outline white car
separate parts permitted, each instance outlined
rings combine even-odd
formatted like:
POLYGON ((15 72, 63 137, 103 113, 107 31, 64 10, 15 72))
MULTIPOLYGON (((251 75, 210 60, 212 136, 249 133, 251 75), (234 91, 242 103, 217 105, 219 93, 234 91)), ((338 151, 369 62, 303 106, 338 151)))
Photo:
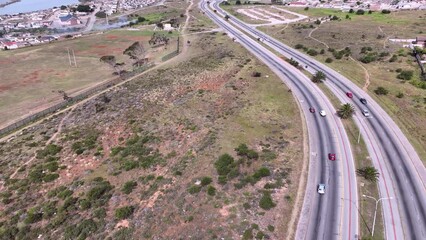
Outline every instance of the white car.
POLYGON ((368 110, 364 109, 363 108, 362 113, 365 117, 369 117, 370 115, 368 110))
POLYGON ((327 116, 326 115, 326 112, 323 110, 322 110, 318 113, 323 117, 327 116))
POLYGON ((317 192, 318 190, 318 193, 322 195, 323 194, 325 194, 325 184, 319 184, 318 187, 317 192))

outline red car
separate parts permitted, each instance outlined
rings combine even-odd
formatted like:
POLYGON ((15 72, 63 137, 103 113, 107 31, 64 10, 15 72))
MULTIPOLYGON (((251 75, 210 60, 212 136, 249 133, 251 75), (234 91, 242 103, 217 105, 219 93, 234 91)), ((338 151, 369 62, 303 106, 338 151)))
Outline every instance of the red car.
POLYGON ((312 107, 310 107, 309 110, 311 113, 315 113, 315 109, 312 107))
POLYGON ((346 94, 349 98, 353 98, 353 94, 350 92, 346 92, 346 94))
POLYGON ((329 153, 328 156, 329 160, 334 161, 336 160, 336 158, 335 154, 329 153))

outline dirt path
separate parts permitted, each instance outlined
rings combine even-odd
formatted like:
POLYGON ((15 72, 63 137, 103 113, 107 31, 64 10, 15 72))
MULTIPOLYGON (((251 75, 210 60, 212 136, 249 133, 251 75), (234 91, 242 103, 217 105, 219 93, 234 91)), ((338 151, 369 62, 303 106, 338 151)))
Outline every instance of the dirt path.
POLYGON ((309 34, 308 37, 322 44, 328 49, 329 47, 327 44, 311 36, 311 34, 319 28, 320 27, 318 27, 314 28, 309 34))
MULTIPOLYGON (((70 116, 74 109, 75 108, 71 108, 68 114, 65 116, 63 118, 60 122, 58 126, 58 128, 56 132, 51 136, 45 144, 45 146, 49 145, 52 141, 56 140, 56 137, 61 133, 64 121, 70 116)), ((18 168, 15 171, 10 177, 11 178, 13 178, 18 172, 21 166, 26 166, 32 162, 36 157, 36 155, 35 153, 33 157, 18 168)), ((3 189, 3 186, 2 187, 3 189)))
POLYGON ((366 92, 370 84, 370 76, 368 70, 358 61, 354 59, 350 56, 349 58, 353 61, 357 63, 364 71, 365 75, 365 83, 362 89, 366 92))
POLYGON ((183 44, 182 53, 180 54, 184 55, 184 53, 186 53, 188 48, 187 39, 184 33, 186 33, 186 29, 188 28, 189 21, 191 17, 189 13, 189 12, 193 5, 193 0, 188 1, 190 2, 189 6, 187 7, 185 12, 186 18, 185 23, 182 29, 182 34, 183 44))
POLYGON ((280 32, 286 29, 289 25, 289 23, 287 23, 285 27, 281 29, 279 29, 279 30, 275 32, 275 34, 280 32))

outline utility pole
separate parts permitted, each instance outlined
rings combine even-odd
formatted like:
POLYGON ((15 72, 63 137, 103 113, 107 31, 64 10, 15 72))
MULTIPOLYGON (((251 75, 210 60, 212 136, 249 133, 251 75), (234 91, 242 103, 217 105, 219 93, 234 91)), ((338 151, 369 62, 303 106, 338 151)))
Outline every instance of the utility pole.
POLYGON ((70 50, 71 49, 67 48, 68 56, 70 66, 72 66, 70 54, 70 50))
POLYGON ((75 55, 73 48, 72 51, 74 60, 74 64, 76 68, 77 66, 75 55))
POLYGON ((371 196, 363 195, 362 195, 363 197, 373 199, 376 203, 374 215, 373 224, 371 234, 372 238, 374 234, 374 233, 376 218, 377 211, 379 202, 382 200, 390 200, 394 198, 392 197, 388 197, 390 198, 385 197, 377 199, 371 196))

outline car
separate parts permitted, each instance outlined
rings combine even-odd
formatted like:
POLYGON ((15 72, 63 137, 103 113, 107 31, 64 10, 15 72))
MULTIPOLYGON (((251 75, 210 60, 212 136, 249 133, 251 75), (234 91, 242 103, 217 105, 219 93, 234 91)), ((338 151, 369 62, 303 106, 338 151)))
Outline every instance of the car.
POLYGON ((323 194, 325 194, 325 184, 318 184, 318 188, 317 189, 318 193, 322 195, 323 194))
POLYGON ((365 117, 369 117, 370 115, 368 110, 367 109, 363 109, 362 112, 362 113, 365 117))
POLYGON ((322 110, 318 113, 323 117, 327 116, 326 115, 326 112, 323 110, 322 110))
POLYGON ((353 98, 353 94, 350 92, 346 92, 346 94, 349 98, 353 98))
POLYGON ((315 113, 315 108, 311 107, 310 106, 309 110, 311 113, 315 113))
POLYGON ((336 160, 336 155, 333 153, 329 153, 328 156, 329 160, 334 161, 336 160))
POLYGON ((367 100, 364 98, 360 98, 360 102, 365 105, 367 104, 367 100))

